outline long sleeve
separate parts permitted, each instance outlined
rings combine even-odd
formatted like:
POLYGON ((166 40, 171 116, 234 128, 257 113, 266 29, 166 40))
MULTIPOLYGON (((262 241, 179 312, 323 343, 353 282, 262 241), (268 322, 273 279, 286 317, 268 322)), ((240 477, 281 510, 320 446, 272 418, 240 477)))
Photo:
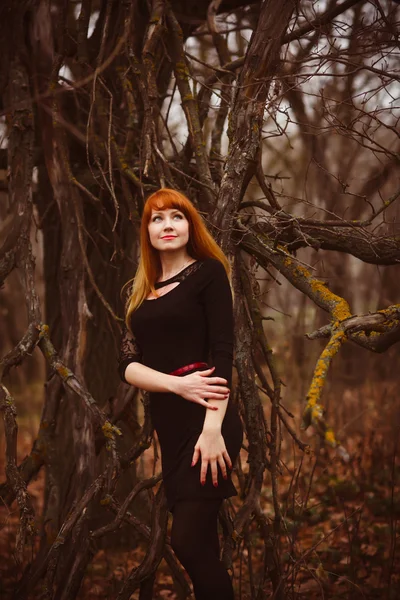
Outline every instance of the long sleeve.
POLYGON ((142 362, 142 352, 134 336, 127 327, 126 324, 124 324, 120 342, 120 348, 118 360, 118 372, 123 382, 128 383, 126 380, 124 375, 126 367, 133 362, 142 362))
POLYGON ((216 366, 215 370, 212 375, 225 378, 228 382, 228 387, 231 388, 234 338, 233 307, 232 295, 228 277, 224 268, 221 262, 217 260, 213 260, 210 264, 210 278, 201 293, 201 300, 204 306, 207 321, 208 339, 210 350, 211 366, 216 366))

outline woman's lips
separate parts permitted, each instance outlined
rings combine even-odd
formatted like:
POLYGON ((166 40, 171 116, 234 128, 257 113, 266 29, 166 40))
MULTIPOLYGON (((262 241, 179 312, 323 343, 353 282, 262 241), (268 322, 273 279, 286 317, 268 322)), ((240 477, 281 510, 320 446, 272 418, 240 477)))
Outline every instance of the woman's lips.
POLYGON ((163 239, 174 239, 178 236, 165 236, 163 237, 161 238, 163 239))

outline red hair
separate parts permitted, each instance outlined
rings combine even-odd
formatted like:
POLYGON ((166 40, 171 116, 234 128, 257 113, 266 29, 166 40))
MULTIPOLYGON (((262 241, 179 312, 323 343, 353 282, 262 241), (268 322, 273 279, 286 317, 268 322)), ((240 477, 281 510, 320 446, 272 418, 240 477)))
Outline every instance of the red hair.
POLYGON ((129 322, 131 313, 138 308, 145 298, 151 293, 157 295, 154 285, 161 273, 161 263, 159 253, 151 244, 148 232, 148 226, 153 210, 178 209, 184 214, 189 224, 189 238, 187 246, 188 255, 197 260, 203 260, 207 258, 217 258, 223 265, 230 280, 231 272, 230 263, 207 229, 202 217, 189 199, 180 192, 167 188, 162 188, 149 196, 145 204, 141 221, 140 240, 141 253, 138 267, 126 305, 126 323, 129 329, 129 322))

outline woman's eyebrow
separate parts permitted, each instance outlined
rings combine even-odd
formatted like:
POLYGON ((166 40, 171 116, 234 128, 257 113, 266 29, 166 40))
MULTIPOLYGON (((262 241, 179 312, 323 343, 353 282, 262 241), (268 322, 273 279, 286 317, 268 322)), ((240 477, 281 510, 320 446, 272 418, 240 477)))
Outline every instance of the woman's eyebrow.
MULTIPOLYGON (((152 216, 158 215, 163 212, 165 211, 163 210, 169 210, 167 209, 161 209, 158 211, 153 212, 152 216)), ((172 209, 171 213, 179 213, 183 214, 181 210, 177 209, 172 209)))

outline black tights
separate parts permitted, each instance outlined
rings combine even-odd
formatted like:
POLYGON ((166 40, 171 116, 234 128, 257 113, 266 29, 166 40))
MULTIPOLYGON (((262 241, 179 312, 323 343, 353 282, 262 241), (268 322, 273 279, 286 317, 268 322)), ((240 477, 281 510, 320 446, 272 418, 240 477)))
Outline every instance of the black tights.
POLYGON ((178 500, 174 507, 171 537, 171 545, 176 555, 186 570, 192 581, 196 600, 234 600, 233 589, 229 575, 219 558, 219 545, 217 525, 218 512, 221 504, 221 499, 205 499, 201 500, 178 500))

